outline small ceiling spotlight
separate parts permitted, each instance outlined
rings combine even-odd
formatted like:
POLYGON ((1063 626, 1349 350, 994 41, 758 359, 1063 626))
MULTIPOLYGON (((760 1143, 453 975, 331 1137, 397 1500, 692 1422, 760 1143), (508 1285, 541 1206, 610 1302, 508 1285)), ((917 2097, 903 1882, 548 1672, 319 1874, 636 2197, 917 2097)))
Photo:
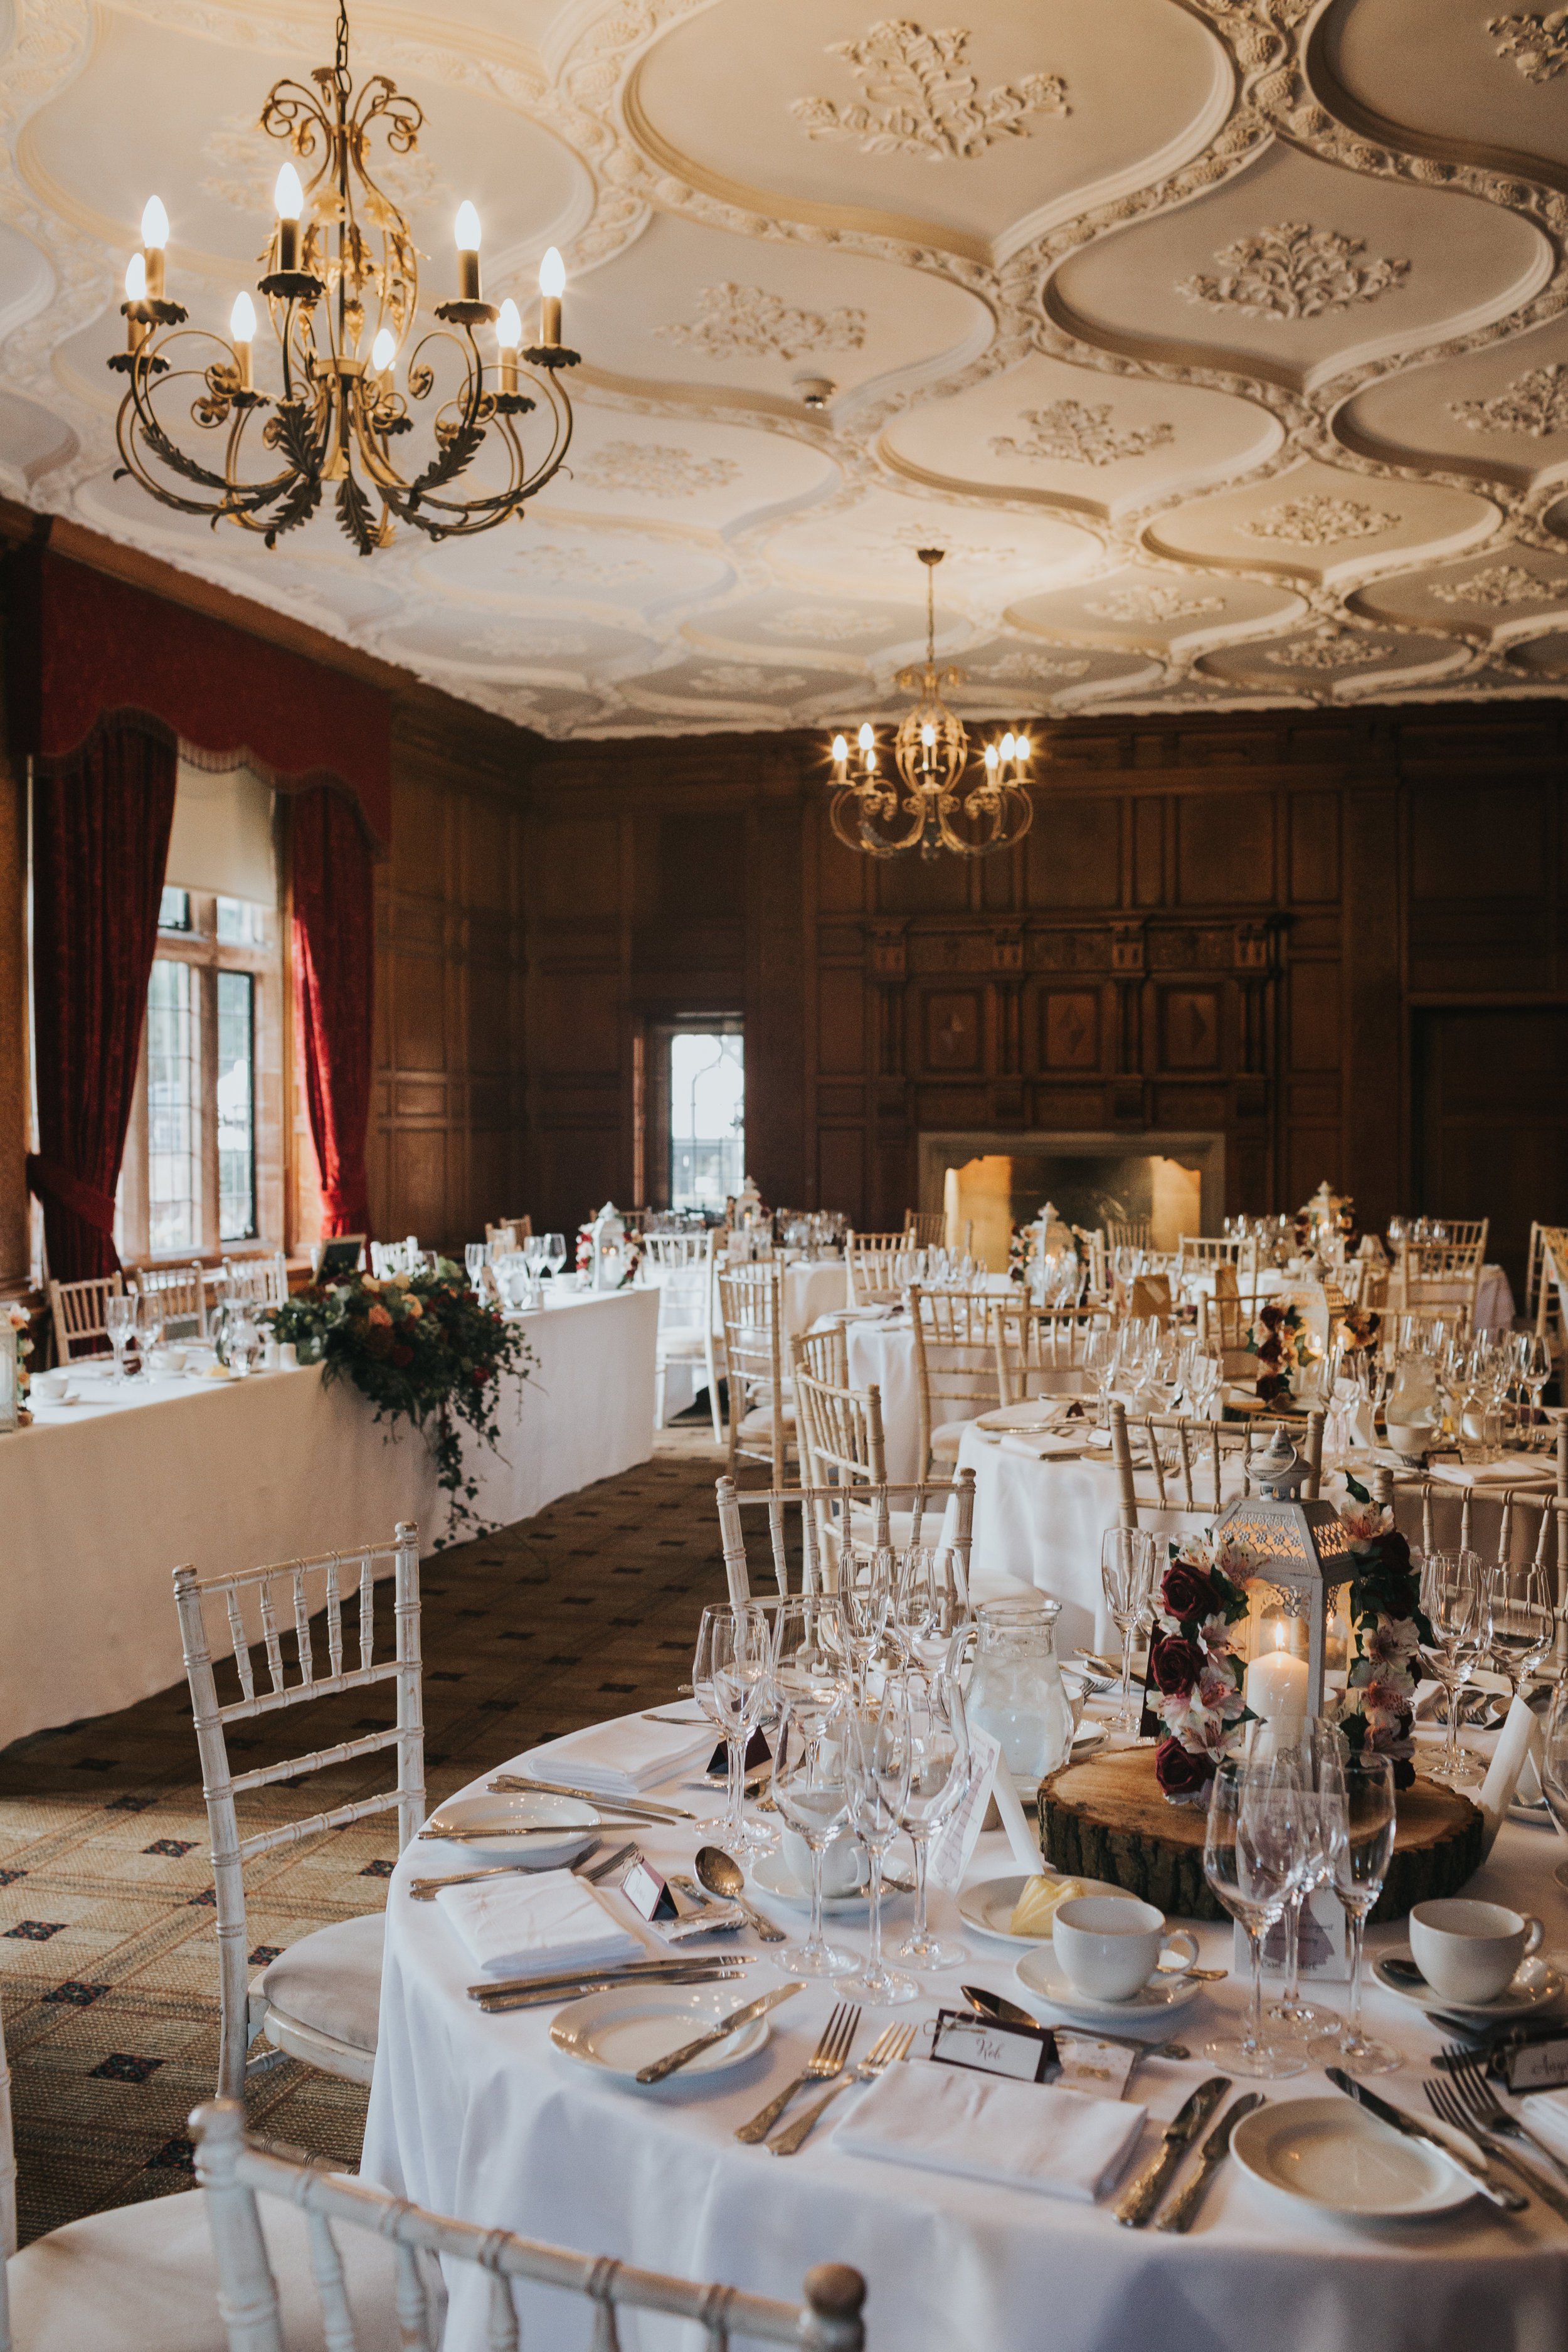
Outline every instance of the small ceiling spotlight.
POLYGON ((824 377, 803 375, 794 379, 794 385, 807 408, 817 411, 826 410, 838 388, 833 381, 824 377))

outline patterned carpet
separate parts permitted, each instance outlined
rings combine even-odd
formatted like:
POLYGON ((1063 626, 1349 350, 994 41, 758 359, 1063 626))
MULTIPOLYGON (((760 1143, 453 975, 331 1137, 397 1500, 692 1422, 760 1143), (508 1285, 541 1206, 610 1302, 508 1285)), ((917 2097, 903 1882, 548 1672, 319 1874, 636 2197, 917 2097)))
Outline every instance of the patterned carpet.
MULTIPOLYGON (((0 1752, 0 1994, 13 2072, 23 2242, 79 2216, 191 2186, 187 2113, 215 2088, 217 2039, 216 1922, 189 1698, 183 1684, 130 1709, 26 1738, 0 1752)), ((432 1801, 533 1743, 612 1714, 667 1701, 689 1669, 700 1605, 724 1591, 712 1486, 722 1463, 705 1423, 696 1419, 664 1432, 650 1463, 564 1499, 533 1519, 439 1556, 421 1574, 427 1790, 432 1801)), ((381 1906, 396 1852, 395 1817, 384 1817, 259 1861, 247 1874, 247 1928, 255 1964, 312 1927, 381 1906)), ((258 2078, 248 2099, 257 2126, 357 2168, 366 2093, 291 2062, 258 2078)), ((371 1717, 363 1694, 352 1693, 282 1717, 261 1718, 231 1742, 247 1769, 391 1725, 390 1702, 371 1717)), ((241 1800, 246 1829, 283 1822, 387 1785, 387 1759, 374 1759, 241 1800)))

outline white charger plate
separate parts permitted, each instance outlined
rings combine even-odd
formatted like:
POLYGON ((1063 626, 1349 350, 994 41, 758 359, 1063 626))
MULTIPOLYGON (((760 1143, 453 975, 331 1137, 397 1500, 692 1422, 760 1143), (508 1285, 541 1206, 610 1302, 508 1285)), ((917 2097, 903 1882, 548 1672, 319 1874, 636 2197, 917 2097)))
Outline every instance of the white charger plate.
MULTIPOLYGON (((756 1994, 754 1989, 742 1986, 707 1989, 651 1985, 619 1988, 586 1996, 558 2011, 551 2024, 551 2042, 564 2054, 596 2070, 630 2081, 642 2068, 689 2042, 756 1994)), ((693 2060, 671 2081, 724 2071, 754 2055, 769 2039, 769 2020, 766 2012, 693 2060)))
MULTIPOLYGON (((1436 2153, 1405 2137, 1347 2098, 1325 2096, 1266 2104, 1241 2120, 1231 2136, 1230 2154, 1240 2168, 1260 2186, 1294 2205, 1344 2218, 1381 2222, 1440 2214, 1468 2200, 1476 2191, 1464 2174, 1436 2153)), ((1459 2139, 1425 2115, 1419 2120, 1438 2137, 1459 2139)))
POLYGON ((452 1799, 437 1807, 424 1826, 435 1830, 454 1830, 465 1832, 453 1850, 465 1854, 513 1862, 521 1859, 546 1867, 558 1861, 564 1863, 581 1852, 602 1824, 595 1808, 584 1801, 541 1793, 521 1792, 452 1799), (518 1835, 520 1830, 557 1826, 563 1831, 560 1839, 518 1835))
MULTIPOLYGON (((1108 2023, 1123 2019, 1142 2022, 1165 2020, 1185 2011, 1205 1990, 1205 1984, 1176 1970, 1152 1978, 1127 2000, 1112 2001, 1082 1994, 1071 1983, 1057 1961, 1052 1946, 1040 1943, 1024 1953, 1014 1970, 1019 1985, 1069 2018, 1090 2023, 1108 2023)), ((1122 1895, 1126 1891, 1113 1887, 1105 1891, 1122 1895)))
MULTIPOLYGON (((977 1932, 1010 1946, 1033 1948, 1051 1941, 1050 1937, 1014 1935, 1008 1923, 1027 1880, 1022 1874, 973 1882, 960 1892, 956 1904, 964 1924, 977 1932)), ((1123 1896, 1127 1891, 1109 1883, 1085 1879, 1080 1882, 1087 1895, 1123 1896)), ((1076 1874, 1043 1871, 1034 1875, 1066 1878, 1076 1874)))
POLYGON ((1388 1959, 1413 1961, 1414 1955, 1407 1947, 1380 1956, 1373 1970, 1381 1987, 1428 2012, 1436 2011, 1488 2020, 1510 2020, 1529 2014, 1556 1999, 1564 1990, 1564 1977, 1549 1961, 1537 1955, 1525 1959, 1502 1994, 1487 2003, 1458 2000, 1441 1995, 1429 1986, 1417 1987, 1400 1982, 1384 1972, 1388 1959))

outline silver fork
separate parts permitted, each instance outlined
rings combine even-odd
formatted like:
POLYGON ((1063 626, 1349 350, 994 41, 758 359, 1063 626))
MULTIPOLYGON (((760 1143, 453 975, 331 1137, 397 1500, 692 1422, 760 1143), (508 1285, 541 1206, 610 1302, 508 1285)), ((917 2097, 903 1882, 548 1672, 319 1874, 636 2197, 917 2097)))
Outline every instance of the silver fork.
POLYGON ((859 2005, 838 2003, 834 2007, 817 2045, 805 2068, 767 2105, 733 2133, 737 2140, 749 2145, 762 2141, 773 2127, 796 2093, 812 2080, 830 2080, 843 2072, 859 2020, 859 2005))
POLYGON ((1448 2085, 1427 2081, 1424 2086, 1429 2105, 1440 2119, 1461 2132, 1563 2220, 1568 2221, 1568 2196, 1543 2179, 1540 2173, 1514 2155, 1506 2143, 1475 2121, 1448 2085))
POLYGON ((1458 2105, 1469 2114, 1479 2126, 1512 2139, 1527 2141, 1563 2180, 1568 2183, 1568 2168, 1545 2142, 1535 2134, 1514 2113, 1503 2106, 1490 2087, 1473 2055, 1456 2045, 1447 2045, 1442 2053, 1458 2105))
POLYGON ((874 2079, 893 2063, 906 2057, 916 2031, 913 2024, 904 2027, 888 2026, 861 2063, 767 2146, 771 2154, 784 2157, 798 2151, 824 2111, 845 2088, 874 2079))

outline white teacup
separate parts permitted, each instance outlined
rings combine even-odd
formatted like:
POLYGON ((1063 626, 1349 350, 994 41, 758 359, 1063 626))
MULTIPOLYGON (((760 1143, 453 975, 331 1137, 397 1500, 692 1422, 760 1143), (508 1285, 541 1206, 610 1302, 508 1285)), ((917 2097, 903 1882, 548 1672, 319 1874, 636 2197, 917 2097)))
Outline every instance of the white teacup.
MULTIPOLYGON (((835 1837, 823 1854, 823 1891, 826 1897, 837 1897, 851 1894, 868 1884, 868 1862, 864 1849, 854 1837, 846 1832, 835 1837)), ((785 1828, 782 1836, 782 1854, 798 1885, 808 1889, 811 1883, 811 1852, 805 1839, 797 1832, 785 1828)))
POLYGON ((1433 1900, 1415 1906, 1408 1916, 1412 1954, 1430 1987, 1443 1999, 1464 2003, 1486 2002, 1497 1998, 1509 1985, 1523 1958, 1539 1948, 1545 1932, 1541 1919, 1492 1903, 1463 1898, 1433 1900))
POLYGON ((1153 1975, 1163 1953, 1184 1944, 1184 1969, 1195 1966, 1199 1952, 1195 1938, 1186 1930, 1166 1937, 1164 1915, 1152 1906, 1132 1896, 1089 1895, 1074 1898, 1058 1907, 1053 1924, 1053 1948, 1061 1968, 1075 1989, 1087 1996, 1111 2001, 1131 2000, 1153 1975))
POLYGON ((71 1377, 70 1371, 60 1369, 51 1369, 32 1373, 29 1383, 29 1392, 39 1402, 64 1403, 71 1377))
POLYGON ((178 1373, 184 1370, 187 1352, 184 1345, 165 1345, 151 1353, 150 1367, 155 1372, 178 1373))

